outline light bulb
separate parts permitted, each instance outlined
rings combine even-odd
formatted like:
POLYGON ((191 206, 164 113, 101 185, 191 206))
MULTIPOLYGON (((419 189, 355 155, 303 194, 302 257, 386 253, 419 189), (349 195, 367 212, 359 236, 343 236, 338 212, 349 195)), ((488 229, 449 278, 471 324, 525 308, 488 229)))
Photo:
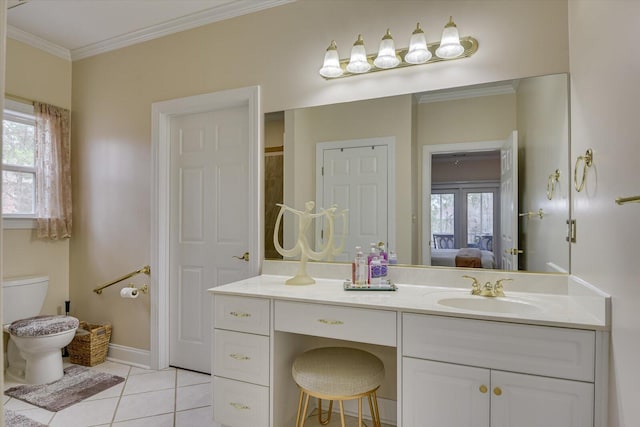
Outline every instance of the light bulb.
POLYGON ((443 59, 451 59, 460 56, 464 51, 464 47, 460 43, 458 29, 450 16, 450 21, 445 26, 443 31, 440 46, 436 50, 436 56, 437 56, 443 59))
POLYGON ((427 62, 432 56, 431 52, 428 49, 426 39, 423 31, 418 23, 416 28, 411 35, 408 52, 405 56, 404 61, 410 64, 421 64, 427 62))
POLYGON ((385 69, 392 68, 396 67, 400 62, 396 55, 395 46, 394 42, 389 30, 388 28, 386 33, 383 37, 380 44, 378 55, 374 61, 374 65, 379 68, 385 69))
POLYGON ((323 66, 319 71, 320 75, 326 78, 333 78, 341 76, 344 73, 340 65, 339 54, 338 56, 336 41, 332 41, 325 53, 323 66))
POLYGON ((346 67, 347 71, 351 73, 365 73, 371 69, 371 65, 368 61, 365 49, 363 40, 361 35, 359 34, 357 39, 352 48, 351 53, 350 60, 346 67))

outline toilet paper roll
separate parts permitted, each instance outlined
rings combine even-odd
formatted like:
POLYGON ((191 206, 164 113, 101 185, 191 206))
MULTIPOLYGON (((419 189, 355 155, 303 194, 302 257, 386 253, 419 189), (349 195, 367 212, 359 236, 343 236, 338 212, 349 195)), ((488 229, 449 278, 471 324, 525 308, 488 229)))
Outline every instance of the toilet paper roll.
POLYGON ((140 295, 137 288, 131 288, 127 287, 120 290, 120 296, 123 298, 136 298, 140 295))

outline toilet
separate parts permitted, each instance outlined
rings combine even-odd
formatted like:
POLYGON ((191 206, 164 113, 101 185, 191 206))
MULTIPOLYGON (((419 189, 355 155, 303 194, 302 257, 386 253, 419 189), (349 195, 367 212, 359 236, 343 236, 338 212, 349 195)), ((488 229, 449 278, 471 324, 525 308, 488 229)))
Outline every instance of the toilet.
POLYGON ((38 315, 43 306, 48 287, 48 276, 6 279, 2 281, 3 321, 3 330, 10 335, 5 358, 6 378, 17 382, 31 384, 43 384, 52 382, 62 378, 63 374, 62 348, 68 345, 74 337, 79 321, 75 317, 60 315, 38 315))

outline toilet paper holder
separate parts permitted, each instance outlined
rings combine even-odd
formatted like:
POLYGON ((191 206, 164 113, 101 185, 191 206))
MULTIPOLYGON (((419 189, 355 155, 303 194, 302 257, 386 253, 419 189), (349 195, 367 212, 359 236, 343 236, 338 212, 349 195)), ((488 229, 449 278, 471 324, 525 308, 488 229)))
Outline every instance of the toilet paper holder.
POLYGON ((146 284, 144 284, 139 288, 134 285, 130 283, 128 286, 128 288, 130 288, 134 289, 139 292, 143 292, 141 293, 146 294, 148 293, 148 285, 146 284))

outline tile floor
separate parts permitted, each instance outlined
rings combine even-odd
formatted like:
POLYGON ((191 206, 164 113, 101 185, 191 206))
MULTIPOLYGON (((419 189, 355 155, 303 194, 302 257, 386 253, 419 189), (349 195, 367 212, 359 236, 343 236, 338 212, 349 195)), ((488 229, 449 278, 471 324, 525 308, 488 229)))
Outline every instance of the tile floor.
MULTIPOLYGON (((209 427, 216 425, 212 421, 210 376, 203 374, 173 368, 157 371, 142 369, 108 361, 92 368, 101 371, 124 377, 126 381, 56 413, 45 410, 8 396, 4 396, 4 407, 12 410, 51 427, 209 427)), ((6 382, 5 389, 9 388, 18 384, 6 382)))
MULTIPOLYGON (((50 427, 222 427, 212 421, 211 394, 210 376, 189 371, 173 368, 157 371, 143 369, 124 364, 107 361, 92 368, 98 371, 106 372, 126 378, 124 382, 58 412, 50 412, 17 399, 4 395, 4 408, 12 410, 50 427)), ((305 425, 309 427, 320 427, 316 417, 308 419, 305 425)), ((347 417, 347 427, 357 426, 357 418, 347 417)), ((332 418, 331 425, 340 425, 338 414, 332 418)), ((5 382, 5 389, 18 385, 17 383, 5 382)), ((384 424, 383 427, 393 427, 384 424)))

